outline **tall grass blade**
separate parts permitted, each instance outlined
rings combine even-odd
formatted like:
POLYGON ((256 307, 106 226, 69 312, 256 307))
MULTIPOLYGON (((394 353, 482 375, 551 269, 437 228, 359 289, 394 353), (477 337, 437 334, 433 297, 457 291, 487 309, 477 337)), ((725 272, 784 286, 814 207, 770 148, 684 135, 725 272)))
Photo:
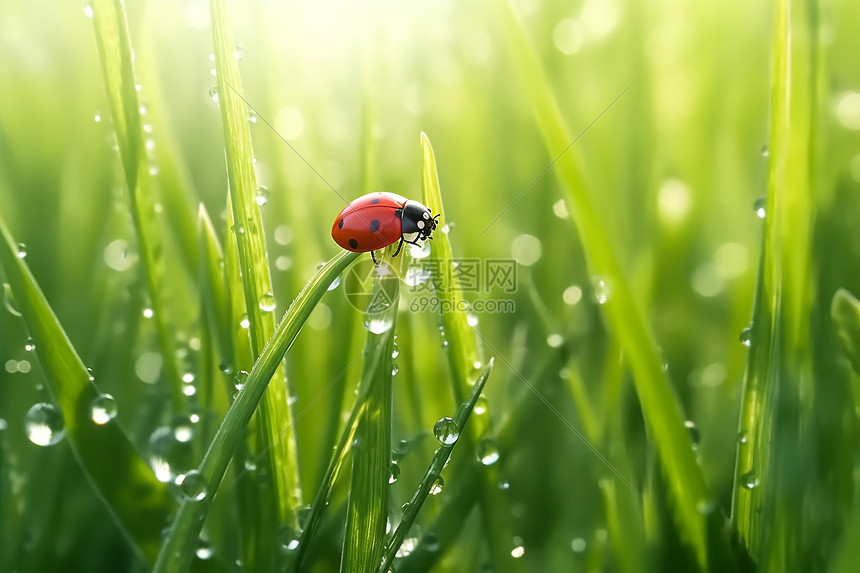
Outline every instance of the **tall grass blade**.
MULTIPOLYGON (((424 476, 405 509, 400 522, 386 547, 383 561, 378 571, 382 573, 388 572, 396 554, 413 524, 423 504, 437 480, 441 477, 441 473, 459 440, 449 444, 443 443, 436 452, 424 476)), ((467 400, 461 403, 453 419, 462 434, 467 427, 467 423, 477 401, 493 369, 494 360, 491 358, 478 377, 467 400)))
POLYGON ((347 512, 347 524, 340 570, 346 573, 365 573, 374 569, 382 559, 388 515, 389 481, 391 466, 392 397, 392 358, 399 293, 399 277, 392 273, 380 278, 375 288, 391 294, 394 303, 385 311, 386 321, 391 320, 391 327, 379 335, 369 331, 365 356, 364 373, 360 384, 365 387, 363 413, 358 423, 355 436, 357 446, 353 448, 353 464, 347 512))
POLYGON ((181 392, 181 375, 176 357, 176 345, 168 318, 168 306, 164 297, 164 284, 165 274, 163 249, 156 224, 154 203, 151 193, 152 182, 147 170, 143 169, 145 158, 140 113, 140 103, 137 94, 124 4, 119 0, 95 0, 92 4, 96 37, 115 131, 131 203, 130 209, 152 306, 162 355, 174 408, 180 410, 186 402, 181 392))
POLYGON ((272 338, 263 350, 250 373, 243 389, 237 395, 208 449, 198 470, 205 484, 205 494, 202 500, 184 499, 162 546, 154 569, 155 573, 180 572, 186 571, 193 557, 201 527, 209 506, 233 456, 239 447, 248 424, 269 383, 308 317, 332 283, 359 254, 344 251, 329 261, 314 277, 298 295, 279 324, 272 338))
POLYGON ((855 373, 860 374, 860 301, 845 289, 838 289, 833 298, 831 308, 831 315, 836 326, 839 338, 841 340, 844 352, 850 362, 855 373))
MULTIPOLYGON (((458 403, 462 403, 466 392, 480 372, 481 356, 478 333, 469 322, 467 307, 457 275, 452 271, 456 268, 448 233, 438 233, 431 242, 431 254, 440 264, 434 265, 432 279, 436 295, 440 298, 441 320, 448 346, 448 359, 452 376, 453 394, 458 403)), ((495 485, 499 481, 498 466, 479 467, 482 484, 480 499, 483 522, 489 545, 492 565, 497 569, 513 572, 519 571, 523 566, 520 561, 511 556, 514 535, 509 504, 503 494, 495 485)), ((428 136, 422 132, 420 138, 422 157, 423 192, 426 205, 444 221, 444 209, 434 152, 428 136)), ((473 451, 487 429, 474 423, 462 434, 466 449, 473 451)), ((484 419, 490 418, 487 411, 484 419)))
POLYGON ((765 229, 750 343, 751 347, 745 377, 731 517, 743 545, 764 570, 782 570, 786 563, 798 563, 808 544, 799 536, 803 498, 794 493, 792 482, 811 469, 812 454, 800 438, 812 419, 803 395, 811 395, 813 371, 808 325, 813 313, 811 238, 816 205, 813 196, 814 75, 811 46, 810 17, 811 3, 792 0, 781 0, 776 7, 772 60, 769 159, 765 229))
MULTIPOLYGON (((555 170, 567 193, 571 204, 571 216, 580 236, 589 268, 596 280, 602 281, 609 294, 602 308, 610 329, 618 340, 632 371, 635 385, 651 440, 658 453, 674 502, 677 519, 700 563, 703 567, 708 559, 705 520, 696 508, 710 497, 703 476, 691 449, 680 405, 663 369, 655 338, 642 310, 636 303, 613 246, 614 242, 604 226, 603 215, 596 207, 585 178, 581 157, 575 146, 555 163, 555 170)), ((551 160, 568 147, 574 139, 560 111, 535 50, 520 19, 509 1, 499 4, 499 15, 504 34, 508 41, 514 66, 529 99, 551 160)))
POLYGON ((100 394, 90 379, 90 375, 62 327, 24 260, 18 256, 18 249, 4 221, 0 219, 2 242, 0 246, 0 260, 28 330, 36 345, 36 352, 50 388, 63 414, 67 438, 80 465, 141 558, 151 565, 155 561, 161 541, 163 528, 177 506, 166 486, 160 482, 115 421, 100 425, 93 421, 92 403, 100 394))

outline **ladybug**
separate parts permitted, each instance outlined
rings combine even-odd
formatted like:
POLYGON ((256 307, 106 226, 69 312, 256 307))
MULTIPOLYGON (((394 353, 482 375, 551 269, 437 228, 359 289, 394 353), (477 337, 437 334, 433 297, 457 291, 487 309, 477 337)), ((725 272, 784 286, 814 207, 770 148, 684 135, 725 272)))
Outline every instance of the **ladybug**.
POLYGON ((339 246, 353 252, 370 252, 374 262, 377 263, 374 252, 400 241, 393 256, 397 256, 404 243, 421 246, 418 241, 432 239, 431 233, 437 228, 439 214, 434 216, 429 208, 418 202, 393 193, 377 192, 359 197, 344 208, 335 219, 332 228, 332 237, 339 246))

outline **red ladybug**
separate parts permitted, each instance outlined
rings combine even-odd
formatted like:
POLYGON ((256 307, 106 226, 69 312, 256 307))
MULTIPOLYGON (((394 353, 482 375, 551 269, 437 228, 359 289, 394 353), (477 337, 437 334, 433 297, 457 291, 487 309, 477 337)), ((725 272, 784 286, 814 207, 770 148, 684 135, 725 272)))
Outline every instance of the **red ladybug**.
POLYGON ((430 238, 437 225, 439 214, 433 216, 429 208, 418 202, 393 193, 377 192, 359 197, 343 209, 336 218, 332 227, 332 237, 339 246, 353 252, 369 252, 376 263, 374 252, 400 241, 393 256, 397 256, 404 243, 420 246, 418 242, 430 238))

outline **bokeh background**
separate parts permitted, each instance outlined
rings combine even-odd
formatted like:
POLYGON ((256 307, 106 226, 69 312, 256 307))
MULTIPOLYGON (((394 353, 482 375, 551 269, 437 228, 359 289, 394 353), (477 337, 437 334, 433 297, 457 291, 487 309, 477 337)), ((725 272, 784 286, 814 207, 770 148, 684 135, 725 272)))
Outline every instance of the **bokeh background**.
MULTIPOLYGON (((531 571, 630 571, 607 535, 607 511, 597 482, 613 475, 588 446, 522 382, 541 383, 546 399, 639 489, 654 478, 654 456, 619 345, 605 326, 563 187, 550 164, 563 149, 547 150, 512 59, 511 45, 493 2, 276 2, 259 0, 229 3, 244 91, 249 104, 258 182, 266 187, 262 213, 279 314, 324 261, 339 252, 328 233, 344 201, 378 189, 418 198, 421 192, 420 132, 428 133, 436 153, 448 232, 456 257, 517 260, 517 292, 477 293, 466 298, 511 298, 517 312, 476 314, 485 357, 502 355, 486 391, 491 427, 519 415, 525 420, 499 444, 502 486, 523 558, 531 571)), ((738 337, 750 322, 761 243, 767 173, 774 3, 733 0, 716 3, 669 0, 512 0, 530 37, 584 163, 589 188, 633 292, 656 334, 667 372, 689 424, 696 456, 718 509, 730 510, 743 376, 748 350, 738 337)), ((0 19, 0 210, 43 291, 101 390, 116 397, 119 424, 148 459, 159 431, 194 426, 171 405, 133 228, 91 19, 82 3, 4 1, 0 19)), ((196 236, 183 235, 181 224, 203 203, 224 241, 227 174, 214 75, 209 5, 202 1, 125 1, 166 266, 173 338, 189 373, 203 372, 196 236)), ((0 571, 146 571, 82 472, 66 439, 44 448, 28 440, 27 413, 34 404, 53 401, 44 376, 26 330, 7 291, 0 320, 0 571)), ((860 188, 860 4, 848 0, 818 2, 824 69, 818 111, 818 181, 851 214, 860 188)), ((415 440, 392 491, 392 508, 407 500, 434 449, 425 437, 436 419, 454 412, 444 345, 434 313, 409 311, 406 288, 397 335, 402 351, 395 383, 395 440, 415 440)), ((359 353, 356 312, 335 288, 315 311, 286 361, 297 409, 306 407, 359 353)), ((314 404, 296 425, 302 484, 310 500, 360 373, 360 363, 314 404)), ((438 571, 478 571, 486 558, 479 517, 472 511, 460 539, 435 565, 438 571)), ((649 519, 670 522, 652 542, 655 552, 688 563, 666 507, 649 519)), ((821 268, 857 266, 856 234, 846 233, 818 264, 821 268)), ((199 451, 181 451, 165 479, 196 466, 199 451)), ((321 572, 336 569, 339 539, 333 528, 330 552, 315 565, 321 572)), ((418 525, 426 527, 444 503, 444 493, 429 500, 418 525)), ((226 569, 241 570, 233 556, 216 553, 226 569)), ((850 497, 826 502, 851 507, 850 497)))

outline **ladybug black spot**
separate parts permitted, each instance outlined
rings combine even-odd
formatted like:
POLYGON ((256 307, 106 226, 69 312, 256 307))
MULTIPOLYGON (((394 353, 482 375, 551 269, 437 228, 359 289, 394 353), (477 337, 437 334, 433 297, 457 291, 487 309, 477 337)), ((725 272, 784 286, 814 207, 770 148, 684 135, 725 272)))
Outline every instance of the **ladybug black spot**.
POLYGON ((348 242, 350 246, 350 247, 354 249, 358 247, 358 242, 354 238, 350 238, 348 242))
POLYGON ((340 219, 338 223, 338 229, 342 229, 344 224, 344 220, 342 219, 340 219))
POLYGON ((379 229, 380 225, 381 224, 379 220, 375 219, 371 221, 369 225, 369 229, 371 232, 375 232, 379 229))
POLYGON ((381 201, 380 200, 378 197, 377 199, 373 199, 371 202, 371 204, 377 204, 381 201))

